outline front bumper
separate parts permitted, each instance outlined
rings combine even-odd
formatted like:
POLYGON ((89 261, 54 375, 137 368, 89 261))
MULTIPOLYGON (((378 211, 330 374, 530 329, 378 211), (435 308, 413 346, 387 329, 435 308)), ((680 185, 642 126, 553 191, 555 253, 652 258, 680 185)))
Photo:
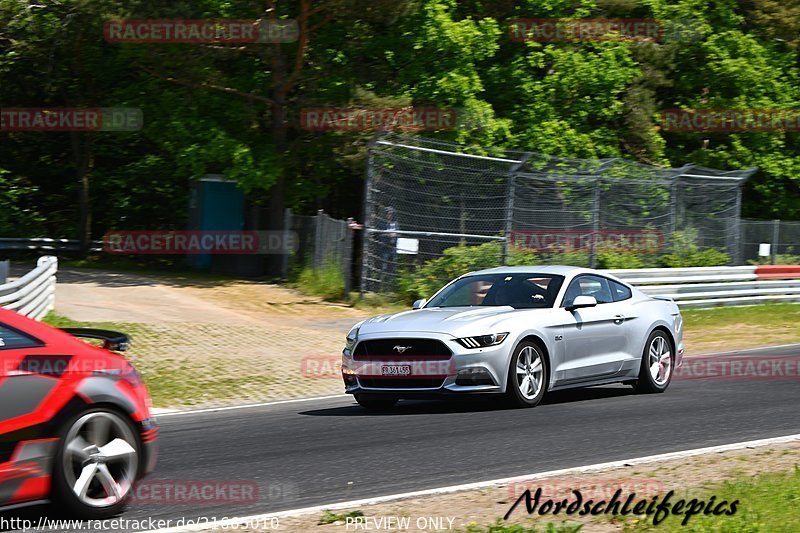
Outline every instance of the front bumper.
POLYGON ((407 340, 420 339, 433 339, 441 342, 453 353, 448 357, 404 356, 400 354, 389 356, 373 356, 366 361, 347 349, 343 350, 342 371, 346 393, 388 394, 403 397, 422 397, 482 393, 504 393, 512 343, 507 339, 499 345, 486 348, 469 349, 462 346, 450 335, 426 332, 404 332, 385 332, 379 335, 365 335, 359 338, 358 342, 396 338, 407 340), (382 370, 386 365, 410 367, 411 373, 404 376, 384 376, 382 370))

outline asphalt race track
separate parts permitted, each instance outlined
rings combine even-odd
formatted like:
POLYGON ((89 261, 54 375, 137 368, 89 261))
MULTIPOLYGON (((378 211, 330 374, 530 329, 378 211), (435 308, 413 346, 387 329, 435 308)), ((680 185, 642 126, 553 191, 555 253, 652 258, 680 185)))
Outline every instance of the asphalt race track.
MULTIPOLYGON (((779 380, 675 380, 664 395, 635 395, 629 387, 620 385, 553 393, 535 409, 507 409, 493 406, 490 401, 402 402, 392 411, 373 413, 360 408, 349 397, 215 412, 166 416, 161 419, 161 454, 156 474, 148 479, 169 482, 206 481, 259 483, 257 502, 231 505, 225 502, 187 505, 161 504, 134 504, 123 514, 124 519, 243 516, 591 464, 655 454, 800 433, 800 379, 779 380)), ((741 353, 736 354, 775 358, 800 355, 800 345, 741 353)), ((2 513, 0 518, 54 516, 58 512, 44 506, 2 513)))

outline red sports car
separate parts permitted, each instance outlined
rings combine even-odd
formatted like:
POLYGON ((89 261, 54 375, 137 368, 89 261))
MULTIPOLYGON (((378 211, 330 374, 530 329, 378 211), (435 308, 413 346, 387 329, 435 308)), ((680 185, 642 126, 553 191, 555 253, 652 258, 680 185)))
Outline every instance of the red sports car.
POLYGON ((129 341, 124 334, 102 330, 74 328, 58 329, 27 318, 12 311, 0 309, 0 510, 20 504, 48 500, 56 502, 76 516, 97 519, 112 516, 120 511, 132 493, 134 483, 153 468, 156 457, 157 425, 149 410, 150 399, 146 388, 133 366, 122 356, 113 352, 126 350, 129 341), (100 339, 103 343, 102 349, 78 338, 100 339))

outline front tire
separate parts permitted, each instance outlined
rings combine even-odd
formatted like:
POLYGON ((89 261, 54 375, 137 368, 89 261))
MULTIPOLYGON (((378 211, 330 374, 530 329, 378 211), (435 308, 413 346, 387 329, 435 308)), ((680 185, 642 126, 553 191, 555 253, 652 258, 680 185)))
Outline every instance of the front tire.
POLYGON ((398 398, 388 396, 364 394, 355 394, 354 396, 356 401, 363 407, 371 410, 390 409, 398 402, 398 398))
POLYGON ((549 365, 541 347, 534 342, 524 341, 517 346, 511 358, 506 387, 506 396, 510 404, 515 407, 533 407, 539 404, 544 396, 549 378, 549 365))
POLYGON ((641 393, 663 393, 667 388, 671 380, 674 366, 674 351, 671 340, 663 330, 656 330, 649 336, 643 352, 639 378, 633 385, 635 391, 641 393))
POLYGON ((72 516, 94 520, 106 519, 121 513, 131 496, 140 470, 142 455, 142 446, 136 429, 127 417, 113 410, 102 408, 94 408, 82 412, 65 424, 59 436, 60 440, 53 467, 52 498, 72 516))

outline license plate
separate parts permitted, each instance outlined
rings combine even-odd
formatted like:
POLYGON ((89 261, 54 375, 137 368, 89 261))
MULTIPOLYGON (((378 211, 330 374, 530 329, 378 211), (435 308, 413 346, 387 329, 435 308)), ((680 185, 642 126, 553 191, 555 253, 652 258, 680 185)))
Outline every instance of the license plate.
POLYGON ((407 376, 411 374, 411 365, 383 365, 381 369, 382 375, 387 376, 407 376))

